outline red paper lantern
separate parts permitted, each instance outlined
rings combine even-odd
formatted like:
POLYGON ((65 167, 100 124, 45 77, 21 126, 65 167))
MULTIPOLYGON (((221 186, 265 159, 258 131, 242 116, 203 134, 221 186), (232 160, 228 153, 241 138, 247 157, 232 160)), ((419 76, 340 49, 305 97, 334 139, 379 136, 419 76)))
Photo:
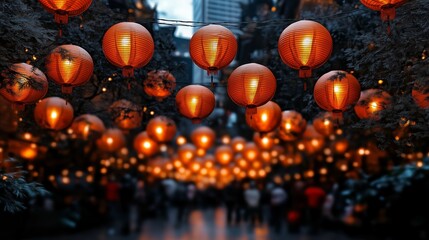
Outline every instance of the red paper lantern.
POLYGON ((71 128, 74 135, 75 133, 77 137, 84 139, 88 139, 90 137, 98 135, 99 136, 105 131, 105 127, 103 121, 95 115, 89 114, 84 114, 75 118, 72 124, 71 128))
POLYGON ((55 22, 59 24, 68 24, 68 16, 75 16, 80 15, 88 9, 92 2, 92 0, 39 0, 43 7, 49 12, 55 15, 55 22))
POLYGON ((316 131, 318 132, 324 136, 328 136, 334 133, 335 128, 335 124, 336 124, 334 120, 335 120, 331 112, 323 112, 319 114, 313 119, 313 125, 316 131))
POLYGON ((176 125, 174 121, 164 116, 158 116, 154 118, 153 118, 149 121, 147 125, 146 130, 149 136, 150 137, 154 140, 158 142, 167 142, 171 141, 174 137, 176 133, 177 130, 176 125))
POLYGON ((317 68, 324 64, 329 58, 332 52, 333 46, 333 40, 328 30, 322 24, 308 20, 301 20, 290 25, 285 29, 280 36, 278 43, 278 51, 283 62, 293 69, 299 69, 299 78, 307 78, 312 76, 312 69, 317 68))
POLYGON ((247 125, 253 129, 253 130, 258 132, 265 133, 273 131, 280 123, 282 116, 281 109, 276 102, 269 101, 265 104, 261 106, 257 107, 257 113, 252 115, 246 113, 246 121, 247 125))
POLYGON ((240 137, 234 137, 231 141, 231 145, 233 150, 234 150, 235 153, 241 152, 243 150, 246 143, 246 140, 244 138, 240 137))
POLYGON ((149 72, 147 78, 143 83, 144 90, 147 95, 154 97, 157 101, 161 101, 171 95, 171 94, 175 88, 176 84, 176 80, 174 76, 169 72, 165 70, 154 70, 149 72))
POLYGON ((102 48, 105 56, 110 63, 118 67, 122 68, 122 73, 124 77, 134 77, 134 68, 140 68, 148 64, 152 57, 154 52, 154 42, 152 36, 146 28, 139 24, 131 22, 121 22, 110 27, 105 34, 102 41, 102 48))
POLYGON ((84 84, 92 78, 93 72, 94 67, 92 58, 87 51, 80 47, 75 45, 61 45, 53 50, 47 57, 46 62, 47 75, 51 79, 62 86, 62 92, 67 94, 71 94, 72 88, 80 85, 84 84))
POLYGON ((360 119, 367 119, 369 118, 378 119, 380 111, 381 111, 387 108, 391 101, 391 95, 386 92, 382 90, 378 89, 369 89, 361 92, 359 100, 356 104, 354 108, 355 112, 360 119))
POLYGON ((384 21, 389 21, 394 19, 396 15, 396 8, 408 1, 405 0, 360 0, 362 4, 372 10, 379 11, 381 12, 381 19, 384 21))
POLYGON ((324 137, 320 134, 314 129, 313 125, 308 125, 303 135, 303 141, 305 152, 310 155, 314 154, 320 150, 324 147, 324 137))
POLYGON ((233 71, 228 79, 227 92, 232 101, 238 105, 245 107, 248 114, 256 114, 256 107, 260 106, 271 100, 275 93, 276 89, 276 79, 272 72, 266 67, 262 65, 254 63, 251 63, 240 66, 233 71))
POLYGON ((234 157, 234 153, 231 147, 227 145, 223 145, 218 147, 217 147, 215 151, 215 157, 218 163, 225 166, 226 165, 227 165, 232 161, 234 157))
POLYGON ((331 71, 325 74, 319 78, 315 85, 314 92, 314 98, 319 107, 325 110, 333 113, 335 117, 341 117, 343 112, 351 105, 357 102, 359 98, 360 94, 360 85, 357 79, 352 75, 344 71, 336 70, 335 71, 331 71))
POLYGON ((37 68, 33 66, 29 65, 25 63, 16 63, 18 64, 13 64, 7 69, 2 72, 2 86, 0 89, 0 94, 7 100, 12 103, 18 108, 19 108, 25 104, 30 104, 36 102, 45 96, 48 90, 48 82, 45 75, 37 68))
POLYGON ((282 111, 282 117, 280 125, 278 130, 279 136, 282 140, 287 141, 294 141, 302 135, 305 130, 307 125, 307 121, 304 119, 300 113, 293 110, 282 111))
POLYGON ((215 105, 215 97, 213 93, 207 88, 203 86, 197 85, 189 85, 179 90, 176 96, 176 105, 180 113, 187 118, 191 119, 193 123, 199 123, 205 118, 211 114, 214 109, 215 105))
POLYGON ((258 147, 263 150, 271 150, 275 143, 274 138, 275 138, 275 134, 273 132, 266 134, 261 135, 260 133, 256 132, 255 132, 253 136, 253 140, 258 147))
POLYGON ((115 152, 125 146, 126 140, 121 130, 112 128, 111 129, 107 129, 97 141, 96 143, 97 143, 98 148, 104 151, 109 152, 115 152))
POLYGON ((134 103, 124 99, 116 101, 110 106, 109 110, 115 123, 120 129, 125 130, 129 130, 140 127, 142 120, 142 110, 140 106, 134 103))
POLYGON ((252 162, 258 159, 260 154, 260 151, 256 144, 252 142, 247 142, 242 152, 243 157, 248 161, 252 162))
POLYGON ((191 139, 195 146, 201 149, 207 150, 207 149, 211 148, 214 143, 216 139, 216 135, 214 131, 210 128, 205 126, 201 126, 192 131, 191 135, 191 139))
POLYGON ((233 33, 228 29, 219 25, 210 24, 210 25, 201 28, 195 32, 190 41, 189 51, 191 58, 195 64, 206 71, 211 74, 215 73, 219 70, 229 65, 234 59, 238 47, 236 39, 233 33))
POLYGON ((159 151, 159 147, 157 142, 151 139, 145 131, 140 133, 134 138, 134 148, 136 151, 138 153, 148 157, 152 156, 158 152, 159 151))
POLYGON ((196 157, 196 152, 197 150, 195 146, 191 144, 184 144, 178 148, 177 153, 179 158, 184 165, 186 165, 190 164, 192 160, 196 157))
POLYGON ((67 127, 72 123, 73 119, 73 108, 70 103, 69 103, 64 99, 57 97, 49 97, 42 100, 38 103, 36 105, 34 112, 35 121, 40 127, 53 130, 59 130, 63 129, 67 127))

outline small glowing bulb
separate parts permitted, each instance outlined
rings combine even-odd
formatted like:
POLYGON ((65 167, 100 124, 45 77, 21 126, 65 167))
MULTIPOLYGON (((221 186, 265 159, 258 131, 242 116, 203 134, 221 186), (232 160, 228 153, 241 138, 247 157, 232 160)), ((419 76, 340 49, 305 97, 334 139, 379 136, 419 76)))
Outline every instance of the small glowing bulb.
POLYGON ((378 79, 378 84, 381 85, 385 82, 381 79, 379 81, 378 79))
POLYGON ((50 118, 53 119, 57 119, 58 115, 59 114, 55 111, 52 111, 50 115, 50 118))
POLYGON ((154 116, 153 115, 156 113, 154 111, 150 111, 150 115, 154 116))
POLYGON ((269 143, 269 139, 266 137, 265 136, 262 140, 262 142, 265 146, 266 145, 269 143))
POLYGON ((377 102, 372 102, 371 101, 370 106, 373 110, 377 109, 378 105, 377 102))
POLYGON ((337 85, 334 85, 334 93, 340 93, 341 91, 341 87, 337 85))
POLYGON ((149 141, 147 141, 143 143, 143 147, 146 149, 150 149, 152 145, 151 144, 149 141))
POLYGON ((201 139, 202 144, 203 143, 207 143, 208 141, 208 137, 207 136, 203 136, 201 139))
POLYGON ((325 126, 329 126, 330 124, 330 123, 329 119, 324 119, 323 123, 325 126))
POLYGON ((102 92, 106 92, 107 90, 106 86, 105 88, 104 86, 102 89, 102 92))
POLYGON ((285 124, 285 126, 286 130, 290 130, 292 126, 291 125, 289 122, 285 124))
POLYGON ((111 81, 114 79, 112 77, 107 77, 109 78, 106 80, 111 81))
POLYGON ((35 62, 37 59, 38 58, 34 55, 33 54, 32 58, 35 62))
POLYGON ((156 131, 157 134, 162 134, 163 132, 163 131, 162 127, 157 127, 155 131, 156 131))
POLYGON ((239 142, 236 146, 236 150, 239 151, 241 151, 244 147, 244 145, 240 143, 239 142))
POLYGON ((263 113, 261 117, 261 119, 264 123, 265 122, 268 120, 268 115, 265 113, 263 113))
POLYGON ((114 142, 113 138, 109 137, 106 139, 107 144, 109 145, 113 144, 113 140, 114 142))
POLYGON ((24 139, 29 140, 30 140, 32 136, 31 133, 25 133, 24 135, 24 139))
POLYGON ((313 139, 312 141, 311 139, 311 144, 316 147, 319 145, 319 141, 317 139, 313 139))

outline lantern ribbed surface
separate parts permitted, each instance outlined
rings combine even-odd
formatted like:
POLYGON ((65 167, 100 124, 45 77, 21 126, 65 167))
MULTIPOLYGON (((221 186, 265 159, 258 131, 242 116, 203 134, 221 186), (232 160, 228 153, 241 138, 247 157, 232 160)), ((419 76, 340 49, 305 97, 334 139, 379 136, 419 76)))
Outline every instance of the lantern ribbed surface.
POLYGON ((278 133, 280 138, 285 141, 294 141, 302 135, 306 128, 307 124, 307 122, 299 112, 292 110, 287 110, 282 112, 282 118, 278 129, 278 133))
POLYGON ((234 157, 234 153, 232 148, 228 145, 220 145, 222 146, 218 146, 215 151, 215 157, 217 162, 221 165, 227 165, 232 161, 234 157))
POLYGON ((332 113, 330 112, 323 112, 319 114, 313 119, 313 125, 316 131, 323 135, 324 136, 328 136, 334 133, 335 127, 335 119, 332 113))
POLYGON ((61 45, 53 50, 46 58, 46 66, 47 74, 49 78, 62 86, 62 92, 65 93, 70 94, 72 90, 72 87, 78 86, 84 84, 92 78, 93 72, 94 67, 92 58, 86 50, 78 46, 74 45, 61 45))
POLYGON ((126 141, 125 137, 121 130, 114 128, 109 128, 111 129, 106 129, 106 130, 102 135, 96 142, 99 149, 103 151, 109 152, 113 152, 117 151, 126 145, 126 141))
POLYGON ((216 139, 216 133, 211 128, 204 126, 200 126, 192 131, 191 135, 191 139, 194 145, 199 148, 207 150, 208 149, 212 147, 216 139))
POLYGON ((280 123, 282 117, 281 113, 281 109, 278 104, 272 101, 270 101, 265 104, 261 106, 257 107, 257 111, 256 114, 246 114, 246 124, 250 127, 255 131, 264 133, 273 131, 280 123))
POLYGON ((422 83, 415 83, 412 92, 412 96, 416 104, 421 108, 425 109, 429 108, 429 85, 426 85, 422 83))
POLYGON ((37 68, 31 65, 24 63, 11 64, 12 65, 1 73, 3 86, 0 90, 0 94, 7 100, 17 105, 28 104, 35 103, 36 102, 45 96, 48 90, 48 82, 44 73, 37 68))
POLYGON ((360 97, 354 108, 356 115, 361 119, 369 119, 367 118, 377 119, 379 116, 379 112, 387 108, 391 101, 391 95, 384 91, 379 89, 369 89, 361 92, 360 97))
POLYGON ((340 115, 346 108, 355 103, 356 103, 360 96, 360 85, 357 79, 352 75, 344 71, 339 70, 335 70, 327 73, 320 77, 317 81, 314 88, 314 98, 319 107, 323 109, 340 115))
POLYGON ((109 108, 110 113, 117 127, 123 130, 130 130, 135 128, 140 127, 142 120, 143 114, 142 107, 130 101, 124 99, 120 99, 112 103, 109 108))
POLYGON ((146 129, 148 135, 154 140, 158 142, 167 142, 171 141, 174 137, 176 133, 177 130, 176 125, 174 121, 164 116, 159 116, 152 118, 148 123, 146 129))
POLYGON ((306 78, 311 77, 312 69, 318 68, 328 60, 332 52, 333 46, 333 40, 328 30, 322 25, 320 23, 308 20, 302 20, 289 25, 281 34, 278 43, 278 50, 282 61, 290 67, 299 70, 299 78, 306 78))
POLYGON ((196 32, 195 32, 190 41, 189 51, 191 58, 196 65, 210 73, 214 73, 219 70, 229 65, 235 57, 238 47, 236 38, 230 30, 222 26, 212 24, 201 28, 196 32))
POLYGON ((147 79, 144 80, 143 84, 144 90, 146 94, 153 97, 157 100, 160 101, 166 98, 171 95, 171 94, 174 90, 176 85, 176 80, 174 76, 169 72, 165 70, 153 70, 148 73, 147 79))
POLYGON ((76 16, 81 14, 87 10, 90 6, 92 2, 92 0, 39 0, 39 1, 45 9, 49 12, 53 14, 55 14, 55 21, 58 23, 63 24, 67 24, 68 22, 68 17, 71 16, 76 16))
POLYGON ((227 89, 228 94, 232 101, 238 105, 246 107, 249 114, 253 114, 256 113, 256 107, 260 106, 271 100, 275 93, 276 89, 276 79, 270 69, 262 65, 254 63, 250 63, 238 67, 232 72, 228 80, 227 89))
POLYGON ((211 90, 203 86, 197 85, 189 85, 181 89, 180 89, 176 95, 176 105, 180 113, 187 118, 192 120, 194 123, 198 123, 211 114, 214 109, 215 105, 215 97, 211 90))
POLYGON ((157 142, 152 139, 148 136, 147 132, 144 131, 135 136, 133 144, 134 148, 135 149, 137 153, 142 154, 147 157, 149 157, 157 153, 159 149, 159 146, 157 142))
POLYGON ((93 135, 97 135, 100 136, 105 130, 105 126, 103 122, 100 118, 95 115, 89 114, 84 114, 75 118, 73 121, 71 128, 73 130, 73 134, 76 134, 77 137, 85 139, 93 135))
POLYGON ((34 112, 35 121, 40 127, 53 130, 61 130, 67 127, 72 123, 73 119, 73 108, 70 103, 69 103, 64 99, 57 97, 49 97, 44 99, 37 103, 34 112))
POLYGON ((408 1, 404 0, 360 0, 363 5, 372 10, 379 11, 381 12, 381 17, 383 21, 387 21, 392 20, 395 18, 396 12, 395 8, 396 8, 408 1))
POLYGON ((102 48, 105 56, 110 63, 118 67, 122 68, 124 77, 134 77, 134 68, 140 68, 149 63, 154 53, 154 42, 152 36, 146 28, 139 24, 131 22, 121 22, 110 27, 105 34, 102 41, 102 48))

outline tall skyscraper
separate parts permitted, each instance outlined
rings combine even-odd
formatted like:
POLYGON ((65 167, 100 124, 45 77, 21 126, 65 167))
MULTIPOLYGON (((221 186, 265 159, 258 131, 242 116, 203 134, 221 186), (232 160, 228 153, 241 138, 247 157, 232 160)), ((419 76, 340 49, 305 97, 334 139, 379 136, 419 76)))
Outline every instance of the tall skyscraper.
MULTIPOLYGON (((233 23, 237 23, 237 25, 233 26, 228 25, 225 27, 229 28, 236 36, 239 30, 238 25, 240 21, 241 16, 241 12, 240 3, 248 3, 250 0, 193 0, 193 12, 194 22, 217 23, 224 26, 223 22, 233 23)), ((210 83, 210 78, 207 73, 194 64, 193 69, 193 83, 210 83)), ((199 29, 195 27, 194 32, 199 29)))

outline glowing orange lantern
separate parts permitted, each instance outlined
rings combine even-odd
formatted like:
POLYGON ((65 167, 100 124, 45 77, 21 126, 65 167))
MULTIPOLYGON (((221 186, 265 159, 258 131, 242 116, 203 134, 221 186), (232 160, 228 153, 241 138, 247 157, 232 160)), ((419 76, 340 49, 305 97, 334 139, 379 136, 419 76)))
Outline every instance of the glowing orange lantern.
POLYGON ((211 24, 201 28, 195 32, 190 41, 189 54, 196 65, 205 70, 210 74, 214 74, 219 70, 229 65, 233 60, 236 54, 238 46, 234 34, 228 29, 220 25, 211 24))
POLYGON ((256 114, 246 114, 246 121, 247 125, 251 127, 255 131, 263 133, 271 132, 279 125, 282 118, 281 108, 274 102, 270 101, 265 104, 261 106, 257 107, 257 111, 256 114))
POLYGON ((331 112, 323 112, 319 114, 313 119, 313 125, 316 131, 317 131, 324 136, 327 136, 332 135, 335 129, 335 124, 334 119, 331 112))
POLYGON ((75 118, 72 124, 71 128, 74 134, 75 134, 80 138, 84 139, 88 139, 89 137, 98 135, 99 136, 105 131, 105 127, 103 122, 101 119, 94 115, 90 114, 84 114, 75 118))
POLYGON ((72 88, 86 83, 92 76, 94 67, 92 58, 86 50, 78 46, 74 45, 61 45, 53 50, 47 57, 46 62, 47 75, 51 79, 62 86, 62 92, 68 94, 72 93, 72 88))
POLYGON ((118 67, 122 68, 122 73, 124 77, 134 77, 134 69, 143 67, 150 62, 154 52, 154 42, 152 36, 146 28, 139 24, 131 22, 121 22, 110 27, 105 34, 102 41, 102 48, 105 56, 110 63, 118 67))
POLYGON ((167 142, 171 141, 174 137, 176 133, 177 130, 176 125, 173 120, 170 119, 164 116, 157 116, 149 121, 146 130, 149 136, 153 139, 158 142, 167 142))
POLYGON ((231 145, 234 152, 237 153, 242 151, 243 150, 246 143, 246 140, 244 138, 240 137, 234 137, 231 141, 231 145))
POLYGON ((109 152, 113 152, 117 151, 123 147, 124 147, 126 142, 125 137, 122 132, 121 130, 112 128, 111 129, 107 129, 97 141, 96 143, 97 143, 98 148, 104 151, 109 152))
POLYGON ((57 97, 49 97, 40 101, 36 106, 34 110, 34 115, 36 123, 43 128, 55 130, 59 130, 63 129, 67 127, 72 123, 73 119, 73 108, 70 103, 67 103, 64 99, 57 97))
POLYGON ((140 127, 142 120, 142 110, 140 106, 134 103, 124 99, 116 101, 110 106, 109 110, 115 123, 120 129, 125 130, 130 130, 135 128, 140 127))
POLYGON ((276 79, 272 72, 266 67, 262 65, 254 63, 251 63, 240 66, 233 71, 228 79, 227 92, 232 101, 238 105, 246 107, 246 114, 256 114, 256 107, 260 106, 271 100, 275 93, 276 89, 276 79))
POLYGON ((278 130, 279 136, 282 140, 287 141, 294 141, 302 135, 307 125, 307 121, 304 119, 300 113, 293 110, 287 110, 282 112, 282 119, 278 130))
POLYGON ((46 10, 51 13, 55 15, 55 22, 59 24, 68 24, 68 16, 76 16, 80 15, 88 9, 92 2, 92 0, 38 0, 46 10))
POLYGON ((373 10, 382 12, 381 13, 381 19, 384 21, 389 21, 394 19, 396 15, 396 11, 395 9, 406 2, 406 0, 361 0, 361 3, 367 7, 373 10))
POLYGON ((196 156, 196 150, 197 150, 195 146, 191 144, 185 144, 181 146, 180 146, 177 151, 178 156, 182 163, 186 165, 190 163, 196 156))
POLYGON ((137 153, 142 154, 148 157, 149 157, 157 153, 159 149, 158 143, 150 138, 146 132, 145 131, 140 133, 134 138, 134 149, 135 149, 137 153))
POLYGON ((274 133, 265 134, 261 135, 260 133, 256 132, 255 132, 253 136, 253 140, 260 149, 267 150, 271 149, 274 145, 274 133))
POLYGON ((215 97, 213 93, 207 88, 203 86, 197 85, 189 85, 179 90, 176 96, 176 105, 180 113, 187 118, 191 119, 193 123, 199 123, 205 118, 211 114, 214 109, 215 105, 215 97))
POLYGON ((355 103, 359 99, 360 93, 360 85, 357 79, 352 75, 344 71, 337 70, 331 71, 325 74, 318 79, 315 85, 314 92, 314 98, 319 107, 327 111, 332 112, 334 117, 342 117, 342 112, 346 110, 349 106, 355 103))
POLYGON ((36 102, 45 96, 48 90, 48 82, 45 75, 37 68, 33 66, 29 65, 25 63, 16 63, 18 64, 13 64, 6 70, 2 72, 2 86, 0 89, 0 94, 7 100, 11 102, 18 108, 26 104, 30 104, 36 102))
POLYGON ((346 139, 339 139, 341 140, 336 140, 334 144, 334 149, 337 154, 344 154, 347 150, 349 146, 348 140, 346 139))
POLYGON ((211 148, 216 138, 216 135, 214 131, 210 128, 205 126, 201 126, 192 131, 191 135, 191 139, 195 146, 199 148, 207 150, 207 149, 211 148))
POLYGON ((308 125, 303 135, 303 141, 305 152, 310 155, 315 153, 322 149, 324 146, 324 137, 320 134, 314 129, 313 125, 308 125))
POLYGON ((260 151, 256 144, 252 142, 247 142, 242 152, 243 157, 248 161, 254 161, 259 158, 260 151))
POLYGON ((215 157, 218 163, 222 165, 227 165, 233 160, 234 156, 234 155, 233 151, 231 147, 227 145, 223 145, 218 147, 217 146, 215 153, 215 157))
POLYGON ((158 101, 161 101, 171 95, 171 94, 175 88, 176 84, 176 80, 174 76, 169 72, 165 70, 153 70, 148 73, 147 79, 144 80, 143 85, 145 93, 153 97, 158 101))
POLYGON ((360 119, 366 119, 370 118, 377 119, 379 116, 379 112, 387 108, 391 101, 391 95, 386 92, 382 90, 378 89, 369 89, 361 92, 359 100, 356 104, 354 108, 355 112, 360 119))
POLYGON ((204 165, 204 167, 209 169, 214 167, 215 163, 215 159, 214 155, 210 154, 206 154, 204 157, 203 161, 204 165))
POLYGON ((427 84, 421 83, 417 83, 417 81, 414 85, 412 92, 412 96, 416 104, 421 108, 425 109, 429 108, 429 87, 427 84))
POLYGON ((329 58, 332 52, 333 46, 333 40, 328 30, 321 24, 313 21, 305 20, 301 20, 290 25, 285 29, 280 36, 278 43, 278 50, 283 62, 293 69, 299 69, 299 78, 307 78, 312 76, 312 69, 317 68, 324 64, 329 58))

